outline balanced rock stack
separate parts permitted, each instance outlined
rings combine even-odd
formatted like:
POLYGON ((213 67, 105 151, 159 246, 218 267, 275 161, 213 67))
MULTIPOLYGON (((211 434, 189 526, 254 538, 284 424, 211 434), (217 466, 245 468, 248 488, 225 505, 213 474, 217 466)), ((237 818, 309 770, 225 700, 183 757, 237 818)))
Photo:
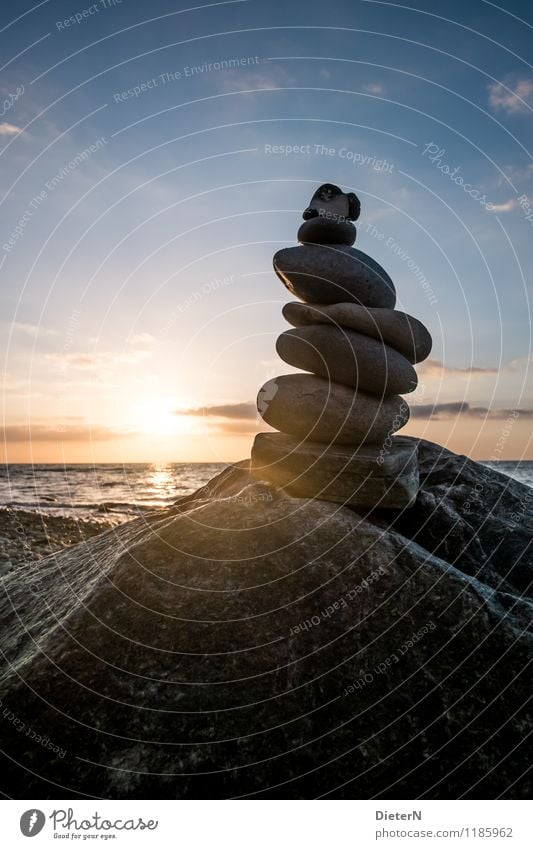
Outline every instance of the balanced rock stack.
POLYGON ((278 376, 264 385, 258 395, 257 407, 264 421, 281 432, 257 434, 254 442, 251 467, 254 476, 287 488, 293 495, 318 498, 355 506, 402 508, 414 504, 418 489, 417 440, 392 435, 409 421, 409 407, 401 395, 415 390, 418 378, 412 365, 426 358, 431 350, 431 335, 417 319, 395 309, 396 295, 392 280, 377 262, 353 247, 357 231, 352 222, 359 217, 360 205, 355 193, 344 194, 336 185, 324 184, 314 194, 298 233, 299 246, 282 249, 274 256, 274 270, 290 292, 304 303, 292 302, 283 307, 283 316, 294 327, 277 338, 277 353, 287 363, 308 373, 278 376))

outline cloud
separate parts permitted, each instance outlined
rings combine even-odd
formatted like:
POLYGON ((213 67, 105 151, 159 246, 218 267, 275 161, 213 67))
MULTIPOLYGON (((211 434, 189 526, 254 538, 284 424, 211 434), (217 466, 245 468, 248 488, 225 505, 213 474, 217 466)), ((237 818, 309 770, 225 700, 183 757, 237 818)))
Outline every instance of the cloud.
POLYGON ((245 420, 256 419, 257 413, 255 404, 244 402, 237 402, 226 404, 208 406, 175 411, 176 415, 212 417, 219 418, 245 420))
POLYGON ((476 375, 495 375, 500 373, 501 369, 493 367, 483 367, 471 366, 461 367, 445 366, 441 361, 429 358, 417 366, 419 374, 423 374, 425 378, 440 378, 444 376, 457 375, 465 376, 476 375))
POLYGON ((517 410, 509 408, 499 408, 491 410, 483 406, 471 406, 468 402, 460 401, 430 405, 417 405, 411 406, 410 411, 411 418, 417 418, 437 420, 441 421, 451 419, 460 415, 464 415, 481 419, 504 420, 512 415, 518 418, 533 419, 533 409, 527 409, 517 410))
POLYGON ((234 435, 253 435, 258 432, 259 426, 263 429, 268 428, 266 424, 260 422, 259 415, 255 404, 247 402, 235 402, 224 404, 180 410, 175 411, 175 415, 204 417, 208 419, 208 429, 211 434, 234 435))
POLYGON ((384 86, 380 83, 376 82, 370 82, 372 83, 365 84, 361 86, 361 91, 372 94, 376 95, 380 95, 384 94, 385 90, 384 86))
MULTIPOLYGON (((506 176, 514 183, 521 183, 530 180, 533 176, 533 163, 529 163, 524 166, 517 166, 509 164, 504 166, 503 170, 506 176)), ((498 180, 499 186, 504 185, 508 182, 502 176, 498 180)))
POLYGON ((254 64, 243 68, 225 70, 220 77, 222 90, 226 92, 242 92, 242 96, 246 98, 252 98, 257 91, 278 90, 285 87, 297 85, 298 80, 281 65, 276 65, 267 60, 256 63, 263 68, 254 71, 254 64))
MULTIPOLYGON (((95 372, 108 373, 115 368, 127 365, 136 365, 152 357, 154 346, 157 340, 150 333, 140 332, 126 338, 122 350, 114 351, 107 350, 99 351, 65 350, 52 352, 45 355, 46 360, 63 370, 69 368, 95 372)), ((98 345, 99 338, 94 338, 90 341, 94 347, 98 345)), ((32 325, 26 325, 30 329, 26 332, 31 332, 32 325)))
POLYGON ((215 426, 210 427, 210 432, 226 435, 255 435, 259 429, 264 430, 271 430, 265 423, 259 423, 256 421, 248 421, 244 420, 238 421, 228 421, 220 422, 215 426))
POLYGON ((448 403, 436 404, 434 405, 428 404, 413 406, 410 407, 410 418, 439 419, 445 419, 452 418, 465 411, 468 407, 467 402, 452 402, 448 403))
POLYGON ((17 425, 8 425, 0 430, 0 441, 12 443, 29 442, 53 442, 57 443, 68 442, 86 442, 103 441, 132 436, 133 433, 120 432, 101 426, 78 425, 56 426, 45 424, 21 424, 17 425))
POLYGON ((45 355, 47 360, 55 364, 65 367, 72 366, 78 368, 93 368, 104 363, 109 364, 112 354, 101 354, 99 355, 81 352, 70 352, 63 354, 53 353, 45 355))
POLYGON ((5 395, 9 394, 13 398, 23 398, 28 399, 42 396, 42 393, 38 391, 33 391, 32 384, 26 379, 22 380, 9 374, 5 373, 0 376, 0 392, 5 395))
POLYGON ((15 125, 11 124, 7 122, 0 122, 0 135, 14 135, 22 131, 22 129, 15 125))
POLYGON ((152 356, 152 351, 145 346, 141 346, 136 348, 132 346, 120 352, 109 351, 95 352, 89 352, 77 351, 61 353, 51 353, 46 355, 46 360, 63 369, 71 368, 75 369, 97 371, 106 371, 115 367, 126 365, 134 365, 146 360, 152 356))
POLYGON ((12 325, 13 330, 35 338, 39 336, 54 337, 59 335, 58 331, 40 326, 27 323, 17 322, 13 322, 12 325))
POLYGON ((492 212, 507 212, 511 211, 516 207, 517 203, 516 199, 511 199, 503 203, 498 204, 488 203, 486 207, 487 211, 492 212))
POLYGON ((505 83, 493 83, 488 86, 489 96, 489 105, 496 111, 502 111, 509 115, 526 114, 532 112, 533 100, 533 77, 521 77, 511 76, 506 78, 505 83))
POLYGON ((128 337, 127 344, 132 347, 151 347, 156 341, 155 337, 151 334, 147 332, 141 332, 128 337))

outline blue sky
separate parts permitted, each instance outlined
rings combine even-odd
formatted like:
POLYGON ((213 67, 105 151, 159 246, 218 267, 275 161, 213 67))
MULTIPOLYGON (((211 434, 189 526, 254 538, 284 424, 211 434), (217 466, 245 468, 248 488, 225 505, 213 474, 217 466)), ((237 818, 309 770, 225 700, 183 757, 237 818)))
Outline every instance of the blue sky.
POLYGON ((380 262, 396 282, 399 306, 424 321, 435 339, 430 361, 418 367, 421 388, 411 400, 416 412, 406 430, 479 457, 497 456, 510 411, 517 411, 500 456, 531 456, 530 306, 533 214, 533 162, 530 152, 533 122, 532 13, 528 2, 435 3, 422 0, 415 6, 379 2, 229 2, 188 7, 184 3, 48 2, 2 4, 2 46, 0 294, 6 451, 10 460, 229 459, 247 455, 252 434, 261 428, 254 416, 239 417, 233 404, 251 404, 265 379, 292 370, 276 359, 274 340, 285 328, 280 306, 290 299, 272 271, 272 253, 295 242, 302 211, 317 185, 327 181, 357 192, 363 204, 356 245, 380 262))

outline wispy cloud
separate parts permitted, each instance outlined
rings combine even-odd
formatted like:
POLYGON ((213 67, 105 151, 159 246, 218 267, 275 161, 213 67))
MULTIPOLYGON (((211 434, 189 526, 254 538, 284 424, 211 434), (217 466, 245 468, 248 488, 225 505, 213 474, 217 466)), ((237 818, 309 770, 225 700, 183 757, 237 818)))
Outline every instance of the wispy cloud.
POLYGON ((517 205, 516 199, 509 199, 508 201, 498 204, 491 203, 487 204, 487 211, 491 212, 495 212, 499 213, 512 211, 517 205))
POLYGON ((127 339, 127 344, 132 347, 151 347, 156 341, 155 337, 151 334, 147 332, 139 332, 141 333, 134 334, 127 339))
POLYGON ((463 376, 482 375, 494 375, 498 374, 500 370, 494 367, 484 367, 470 366, 460 367, 446 366, 441 361, 429 358, 417 367, 418 373, 424 375, 426 379, 455 375, 463 376))
POLYGON ((533 77, 524 77, 508 76, 503 83, 493 83, 488 86, 489 96, 489 103, 492 109, 496 111, 502 111, 509 115, 527 114, 533 112, 533 77))
POLYGON ((39 391, 33 391, 33 388, 29 381, 25 379, 24 380, 9 374, 5 373, 0 376, 0 392, 4 395, 8 394, 13 398, 23 398, 27 399, 41 396, 43 394, 39 391))
POLYGON ((436 419, 440 419, 438 420, 453 418, 468 409, 468 404, 465 402, 448 402, 450 403, 413 405, 410 408, 410 418, 436 419))
POLYGON ((437 420, 446 420, 454 418, 460 415, 464 415, 480 419, 505 420, 511 415, 518 414, 519 418, 533 419, 533 409, 514 410, 509 408, 502 408, 492 409, 482 406, 472 406, 467 402, 461 401, 429 405, 415 405, 411 406, 410 411, 411 418, 417 418, 437 420))
POLYGON ((191 408, 183 410, 176 410, 176 415, 213 417, 215 418, 238 419, 242 420, 249 419, 256 419, 257 413, 255 404, 244 402, 238 402, 219 405, 214 405, 203 407, 191 408))
POLYGON ((13 330, 37 339, 38 336, 55 337, 59 336, 59 332, 53 329, 47 328, 42 325, 35 325, 28 323, 15 322, 11 325, 13 330))
POLYGON ((0 135, 14 135, 20 132, 22 132, 21 128, 17 126, 7 122, 0 122, 0 135))
POLYGON ((385 91, 384 87, 381 83, 377 82, 370 82, 361 86, 362 91, 370 94, 379 95, 383 95, 385 91))
POLYGON ((255 403, 246 402, 234 402, 231 403, 176 410, 175 415, 203 417, 207 420, 208 429, 211 434, 232 435, 253 435, 260 429, 271 429, 260 420, 255 403))
POLYGON ((128 339, 122 350, 116 351, 79 351, 53 352, 46 355, 47 361, 63 369, 69 368, 74 369, 97 371, 107 371, 112 368, 128 365, 136 365, 152 357, 155 338, 148 333, 141 333, 132 336, 128 339))
POLYGON ((55 426, 47 424, 15 424, 0 428, 0 442, 19 443, 48 442, 46 443, 81 442, 104 441, 133 436, 133 432, 123 432, 100 426, 79 425, 55 426))
POLYGON ((209 427, 211 432, 223 435, 254 435, 260 430, 271 430, 266 424, 248 420, 235 421, 225 420, 227 421, 218 422, 213 426, 209 427))
POLYGON ((297 79, 281 65, 276 65, 265 59, 259 62, 258 66, 226 70, 221 77, 221 84, 222 90, 227 92, 240 91, 247 91, 245 97, 253 95, 253 91, 276 90, 297 84, 297 79))
MULTIPOLYGON (((533 176, 533 163, 529 163, 524 166, 514 165, 509 164, 504 166, 503 170, 506 176, 514 183, 519 184, 530 180, 533 176)), ((497 183, 501 186, 507 184, 505 178, 500 176, 497 183)))

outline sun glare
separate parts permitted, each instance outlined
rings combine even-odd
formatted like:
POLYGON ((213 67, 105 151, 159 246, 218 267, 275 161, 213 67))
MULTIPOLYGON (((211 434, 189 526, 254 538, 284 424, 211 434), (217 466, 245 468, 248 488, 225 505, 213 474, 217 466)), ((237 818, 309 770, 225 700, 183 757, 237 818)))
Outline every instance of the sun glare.
POLYGON ((162 436, 171 435, 187 432, 191 428, 187 418, 176 413, 178 405, 175 399, 157 397, 146 399, 135 408, 135 417, 136 429, 143 433, 162 436))

